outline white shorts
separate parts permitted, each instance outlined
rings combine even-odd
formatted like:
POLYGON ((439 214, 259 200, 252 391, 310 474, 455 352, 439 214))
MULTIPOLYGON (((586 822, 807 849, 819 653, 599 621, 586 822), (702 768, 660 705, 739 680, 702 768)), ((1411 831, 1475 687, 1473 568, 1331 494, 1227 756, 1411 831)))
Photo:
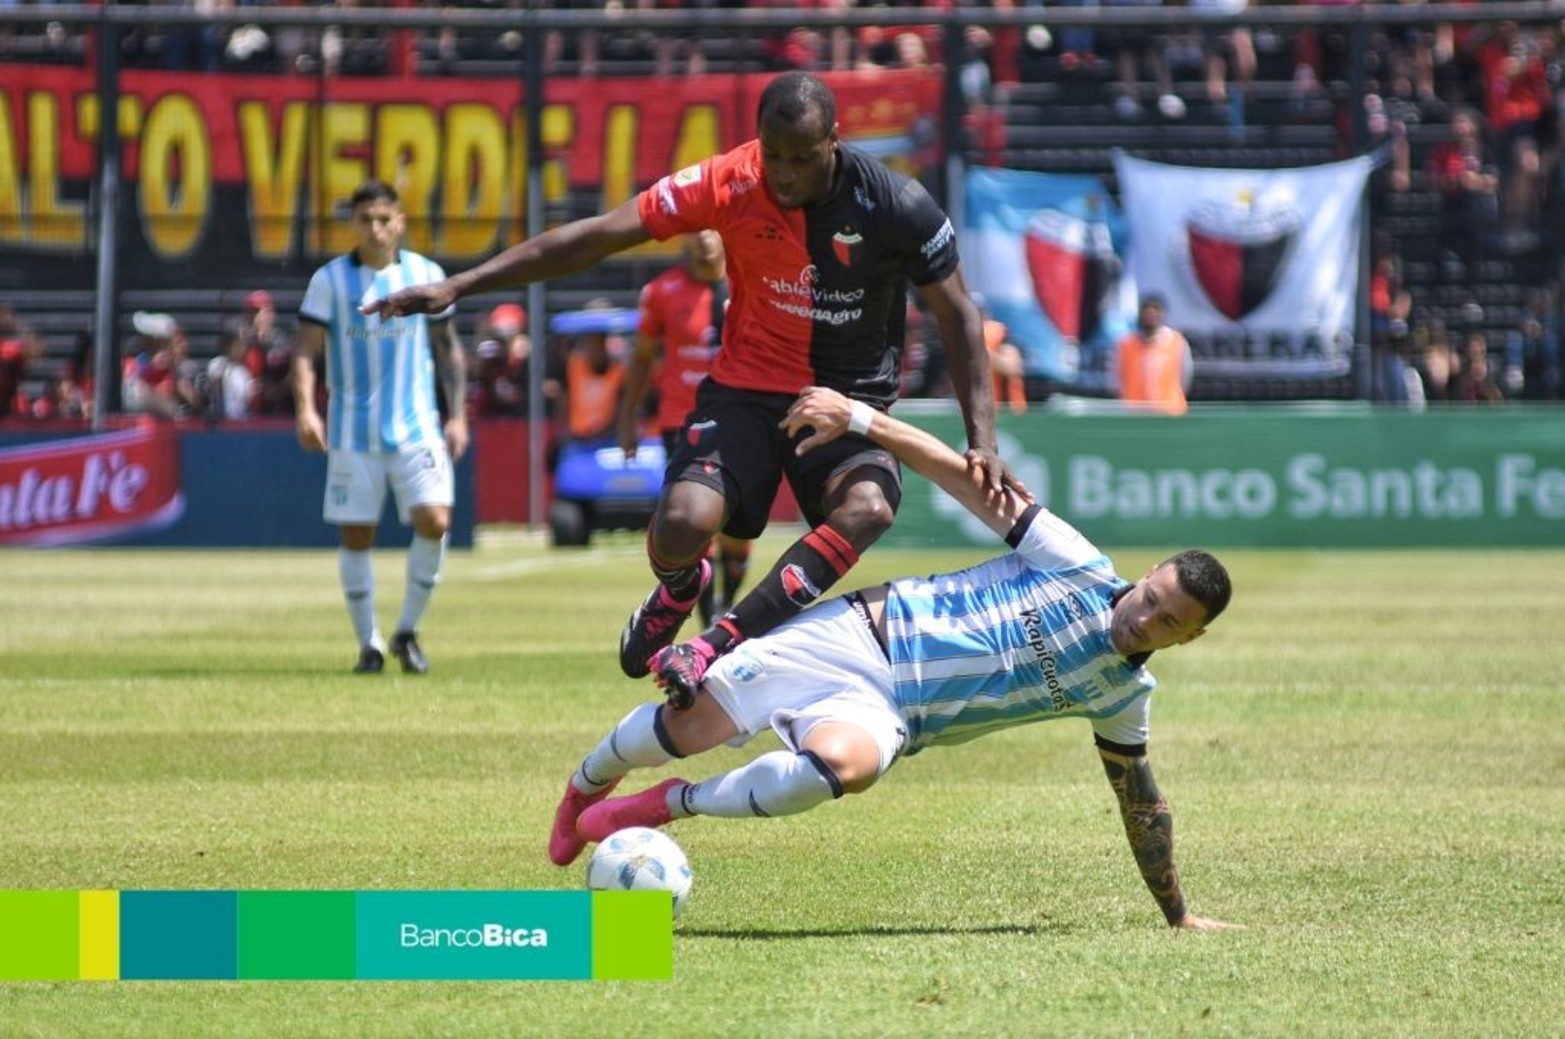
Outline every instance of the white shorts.
POLYGON ((448 450, 443 442, 405 447, 395 452, 363 452, 335 449, 329 452, 323 511, 325 522, 337 525, 374 525, 380 518, 388 485, 394 493, 401 522, 407 524, 413 509, 422 506, 451 506, 454 501, 454 482, 453 469, 448 450))
POLYGON ((845 599, 837 598, 816 605, 763 636, 742 644, 715 662, 705 675, 704 688, 741 731, 729 744, 738 747, 771 727, 790 749, 798 752, 812 727, 823 722, 852 724, 871 734, 880 749, 879 776, 892 765, 906 741, 906 725, 893 703, 889 662, 867 627, 845 599))

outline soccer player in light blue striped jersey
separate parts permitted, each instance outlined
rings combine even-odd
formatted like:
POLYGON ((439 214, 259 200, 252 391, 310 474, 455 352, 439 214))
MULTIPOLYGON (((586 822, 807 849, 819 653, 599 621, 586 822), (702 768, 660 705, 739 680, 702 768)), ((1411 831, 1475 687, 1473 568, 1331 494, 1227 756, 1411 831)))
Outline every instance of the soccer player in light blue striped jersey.
POLYGON ((689 816, 762 817, 802 812, 833 798, 866 790, 897 761, 931 746, 959 743, 1019 723, 1075 717, 1089 723, 1143 878, 1171 926, 1198 930, 1231 926, 1190 911, 1174 866, 1172 812, 1155 784, 1146 753, 1149 699, 1156 683, 1144 665, 1153 652, 1195 640, 1227 606, 1232 587, 1222 563, 1200 549, 1181 552, 1133 583, 1116 576, 1110 561, 1071 526, 1009 489, 995 491, 977 468, 935 437, 831 391, 813 386, 798 397, 782 424, 790 435, 813 430, 798 446, 802 453, 851 429, 862 433, 962 503, 1012 546, 1008 555, 954 573, 893 581, 821 603, 715 662, 689 707, 647 703, 629 713, 574 771, 555 816, 548 852, 557 865, 572 862, 586 844, 627 826, 659 826, 689 816), (607 797, 631 769, 659 767, 725 743, 741 744, 770 728, 786 745, 731 771, 697 782, 671 778, 629 797, 607 797))
POLYGON ((350 203, 356 249, 325 264, 314 273, 300 308, 298 346, 292 372, 299 442, 308 451, 326 451, 329 460, 322 516, 340 529, 339 576, 360 650, 355 673, 381 673, 388 648, 406 673, 424 674, 428 666, 416 629, 439 580, 454 499, 453 462, 465 452, 470 437, 465 414, 466 370, 463 350, 451 321, 455 307, 430 315, 384 318, 362 314, 361 304, 407 287, 444 279, 444 271, 430 259, 399 247, 406 220, 393 187, 372 179, 356 189, 350 203), (401 521, 413 526, 402 609, 389 646, 377 627, 371 550, 388 486, 395 496, 401 521), (316 403, 316 361, 325 354, 328 413, 323 421, 316 403), (450 414, 442 426, 436 395, 437 370, 450 414))

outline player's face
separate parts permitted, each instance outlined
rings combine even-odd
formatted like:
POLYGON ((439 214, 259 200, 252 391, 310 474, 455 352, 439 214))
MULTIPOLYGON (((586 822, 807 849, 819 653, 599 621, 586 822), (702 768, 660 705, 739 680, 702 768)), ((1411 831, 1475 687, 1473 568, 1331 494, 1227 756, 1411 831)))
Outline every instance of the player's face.
POLYGON ((383 265, 391 260, 396 250, 404 227, 404 217, 399 205, 385 200, 362 203, 354 208, 351 219, 358 251, 362 260, 378 265, 383 265))
POLYGON ((1203 633, 1206 615, 1205 607, 1183 590, 1178 581, 1176 568, 1164 563, 1153 570, 1118 601, 1111 616, 1111 637, 1116 649, 1127 656, 1154 651, 1189 642, 1203 633))
POLYGON ((819 116, 813 113, 798 122, 790 124, 770 118, 761 124, 759 135, 762 163, 767 186, 778 205, 786 209, 797 208, 823 200, 829 196, 837 160, 838 135, 836 126, 823 127, 819 116))

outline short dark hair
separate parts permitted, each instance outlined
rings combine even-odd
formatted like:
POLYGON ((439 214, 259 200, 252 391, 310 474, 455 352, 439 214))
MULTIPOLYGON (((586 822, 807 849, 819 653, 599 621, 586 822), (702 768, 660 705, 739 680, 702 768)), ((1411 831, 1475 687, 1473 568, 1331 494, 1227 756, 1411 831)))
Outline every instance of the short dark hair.
POLYGON ((1211 623, 1226 609, 1231 598, 1232 588, 1230 576, 1221 562, 1208 552, 1198 549, 1188 549, 1171 556, 1164 565, 1173 565, 1180 588, 1207 609, 1204 623, 1211 623))
POLYGON ((1153 292, 1148 292, 1141 296, 1139 303, 1140 308, 1145 308, 1149 306, 1154 306, 1161 310, 1166 311, 1166 302, 1165 298, 1161 293, 1153 292))
POLYGON ((774 119, 790 126, 799 125, 812 114, 818 114, 826 131, 830 131, 837 123, 835 99, 829 87, 817 77, 801 71, 789 71, 774 77, 762 91, 757 108, 757 126, 774 119))
POLYGON ((399 200, 397 192, 389 183, 376 179, 371 179, 358 186, 350 198, 350 209, 356 209, 359 205, 382 201, 396 204, 399 200))

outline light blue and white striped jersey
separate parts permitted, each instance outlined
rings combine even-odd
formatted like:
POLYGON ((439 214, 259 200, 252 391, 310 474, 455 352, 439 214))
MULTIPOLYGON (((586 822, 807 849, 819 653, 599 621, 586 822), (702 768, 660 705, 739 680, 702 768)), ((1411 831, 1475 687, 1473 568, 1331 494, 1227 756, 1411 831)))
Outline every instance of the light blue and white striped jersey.
POLYGON ((894 699, 908 725, 907 754, 931 745, 963 742, 1004 727, 1062 717, 1087 717, 1102 738, 1126 746, 1146 743, 1151 694, 1157 682, 1139 661, 1128 661, 1113 646, 1109 630, 1115 595, 1131 585, 1114 574, 1110 561, 1069 524, 1038 507, 1010 533, 1013 553, 954 573, 891 581, 884 608, 894 699))
POLYGON ((450 319, 454 306, 439 314, 384 319, 360 313, 359 306, 404 288, 444 280, 443 268, 420 254, 401 249, 395 262, 379 271, 360 264, 353 252, 336 258, 315 271, 300 307, 299 317, 327 328, 326 379, 328 390, 327 447, 365 452, 391 451, 400 447, 441 441, 442 437, 436 399, 434 358, 429 336, 429 322, 450 319))

